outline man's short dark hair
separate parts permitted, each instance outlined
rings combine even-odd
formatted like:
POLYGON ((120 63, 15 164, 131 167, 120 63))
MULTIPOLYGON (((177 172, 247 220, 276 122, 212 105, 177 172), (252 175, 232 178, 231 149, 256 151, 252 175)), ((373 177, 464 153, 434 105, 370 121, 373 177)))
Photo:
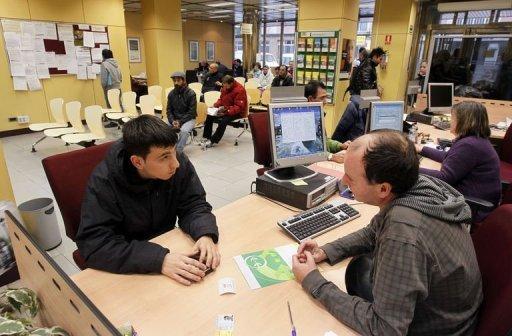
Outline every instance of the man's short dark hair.
POLYGON ((372 50, 369 56, 371 58, 373 58, 375 56, 379 57, 386 54, 386 51, 381 47, 377 47, 372 50))
POLYGON ((370 133, 372 138, 369 143, 363 156, 363 161, 365 168, 365 173, 367 178, 370 183, 389 183, 392 187, 392 193, 396 195, 400 195, 406 192, 417 182, 419 174, 419 161, 414 144, 401 132, 389 130, 382 130, 370 133))
POLYGON ((229 75, 225 75, 222 79, 222 83, 231 84, 235 81, 233 76, 229 75))
POLYGON ((135 155, 143 157, 145 159, 149 153, 152 146, 163 148, 166 147, 173 147, 177 142, 178 136, 175 130, 161 119, 155 116, 149 115, 142 115, 129 121, 123 126, 123 143, 128 155, 135 155))
POLYGON ((113 58, 113 54, 111 50, 107 49, 103 49, 102 52, 102 56, 104 59, 108 59, 113 58))
POLYGON ((366 48, 364 47, 360 47, 358 51, 359 53, 363 53, 361 52, 366 51, 366 48))
POLYGON ((285 65, 283 64, 279 66, 278 69, 279 70, 282 68, 280 67, 284 67, 285 70, 288 71, 288 67, 285 65))
POLYGON ((311 80, 305 85, 304 96, 307 98, 311 96, 311 97, 316 98, 318 92, 318 88, 326 89, 326 87, 323 83, 323 82, 316 80, 311 80))

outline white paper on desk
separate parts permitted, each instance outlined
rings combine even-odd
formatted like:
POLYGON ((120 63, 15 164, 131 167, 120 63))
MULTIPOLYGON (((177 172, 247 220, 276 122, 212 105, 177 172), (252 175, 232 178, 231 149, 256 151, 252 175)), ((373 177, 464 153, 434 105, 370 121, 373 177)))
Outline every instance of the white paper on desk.
POLYGON ((73 30, 73 29, 72 25, 66 24, 57 24, 58 36, 60 41, 74 41, 73 30))
POLYGON ((100 63, 102 60, 102 49, 100 48, 92 48, 91 50, 92 62, 95 63, 100 63))
POLYGON ((35 76, 26 76, 28 87, 30 91, 37 91, 42 89, 41 83, 39 79, 35 76))
POLYGON ((65 53, 69 55, 74 55, 75 53, 76 48, 73 41, 64 41, 65 53))
POLYGON ((46 63, 47 63, 49 68, 56 68, 57 66, 56 57, 55 52, 47 52, 45 53, 46 59, 46 63))
POLYGON ((6 49, 12 49, 19 50, 21 46, 21 34, 17 32, 3 32, 4 36, 5 44, 6 49))
POLYGON ((217 116, 217 115, 219 108, 211 107, 210 106, 207 110, 207 114, 211 116, 217 116))
POLYGON ((100 44, 99 47, 101 50, 106 49, 110 50, 110 48, 109 44, 100 44))
POLYGON ((20 76, 24 77, 25 75, 25 66, 22 62, 16 61, 11 61, 10 63, 10 67, 11 75, 14 76, 20 76))
POLYGON ((22 61, 22 57, 21 52, 19 49, 8 49, 7 51, 9 59, 9 61, 16 61, 20 62, 22 61))
POLYGON ((14 20, 2 19, 2 28, 4 32, 21 32, 21 28, 20 21, 14 20))
POLYGON ((105 32, 105 26, 97 25, 91 25, 91 30, 94 32, 105 32))
POLYGON ((86 47, 76 47, 76 55, 77 63, 80 65, 89 65, 92 63, 90 49, 86 47))
POLYGON ((35 40, 35 45, 34 50, 36 51, 40 51, 45 52, 45 49, 44 40, 41 38, 36 37, 35 40))
POLYGON ((36 77, 37 75, 36 66, 34 65, 25 65, 25 71, 26 77, 36 77))
POLYGON ((98 32, 94 32, 94 42, 99 44, 104 43, 108 43, 108 37, 107 33, 98 32))
POLYGON ((90 28, 90 26, 86 24, 78 24, 78 28, 81 30, 89 30, 90 28))
POLYGON ((34 53, 35 57, 35 63, 38 64, 47 63, 46 56, 46 52, 38 51, 37 51, 34 53))
POLYGON ((35 52, 33 51, 22 51, 21 54, 22 58, 22 62, 26 65, 31 65, 35 66, 36 62, 35 61, 35 52))
POLYGON ((50 74, 49 71, 48 66, 46 63, 42 63, 40 64, 36 64, 36 68, 37 76, 39 79, 46 79, 50 78, 50 74))
POLYGON ((101 68, 100 64, 92 64, 92 67, 91 65, 93 73, 98 74, 102 73, 101 72, 101 68))
POLYGON ((56 24, 54 23, 48 22, 44 22, 44 39, 55 40, 57 40, 57 33, 56 24))
POLYGON ((13 84, 14 90, 19 91, 26 91, 28 90, 26 78, 24 77, 12 77, 13 79, 13 84))
POLYGON ((83 46, 85 47, 94 48, 95 44, 95 33, 87 31, 84 31, 83 34, 83 46))
POLYGON ((21 38, 21 45, 20 49, 22 50, 33 51, 35 48, 35 36, 34 34, 26 33, 22 33, 21 38))
POLYGON ((86 67, 87 69, 87 79, 96 79, 96 75, 93 71, 92 66, 88 66, 86 67))
POLYGON ((84 65, 78 65, 77 78, 77 79, 82 80, 87 80, 87 67, 84 65))

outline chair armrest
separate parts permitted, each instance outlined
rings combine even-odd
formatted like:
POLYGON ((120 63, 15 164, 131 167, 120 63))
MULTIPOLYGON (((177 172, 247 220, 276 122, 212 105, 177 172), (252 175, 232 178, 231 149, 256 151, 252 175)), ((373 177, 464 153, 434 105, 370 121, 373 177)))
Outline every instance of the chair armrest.
POLYGON ((469 205, 472 210, 486 210, 490 211, 494 209, 494 205, 490 202, 482 199, 471 197, 469 197, 465 196, 465 202, 469 205))
POLYGON ((502 180, 501 179, 501 183, 502 191, 507 190, 510 186, 511 182, 510 181, 502 180))

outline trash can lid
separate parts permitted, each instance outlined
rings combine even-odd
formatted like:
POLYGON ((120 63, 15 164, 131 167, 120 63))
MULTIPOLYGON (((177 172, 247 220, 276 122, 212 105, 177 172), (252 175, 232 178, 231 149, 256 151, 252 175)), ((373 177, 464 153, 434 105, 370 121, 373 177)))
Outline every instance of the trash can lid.
POLYGON ((27 212, 28 211, 36 211, 44 208, 51 205, 54 201, 50 198, 37 198, 25 202, 19 205, 18 208, 21 211, 27 212))

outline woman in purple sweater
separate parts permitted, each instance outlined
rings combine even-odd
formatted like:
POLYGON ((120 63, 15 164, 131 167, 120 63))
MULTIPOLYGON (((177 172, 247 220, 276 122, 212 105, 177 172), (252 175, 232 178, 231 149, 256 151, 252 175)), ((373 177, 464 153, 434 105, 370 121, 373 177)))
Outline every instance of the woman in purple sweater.
MULTIPOLYGON (((451 125, 450 132, 456 136, 450 150, 446 152, 427 147, 416 146, 419 153, 423 156, 442 163, 441 170, 435 170, 420 168, 420 172, 440 179, 448 183, 466 196, 482 199, 490 202, 498 206, 501 195, 500 168, 499 157, 489 141, 490 131, 487 112, 485 106, 477 102, 466 101, 453 106, 451 114, 451 125)), ((489 213, 481 211, 473 214, 473 222, 481 222, 489 213)))

